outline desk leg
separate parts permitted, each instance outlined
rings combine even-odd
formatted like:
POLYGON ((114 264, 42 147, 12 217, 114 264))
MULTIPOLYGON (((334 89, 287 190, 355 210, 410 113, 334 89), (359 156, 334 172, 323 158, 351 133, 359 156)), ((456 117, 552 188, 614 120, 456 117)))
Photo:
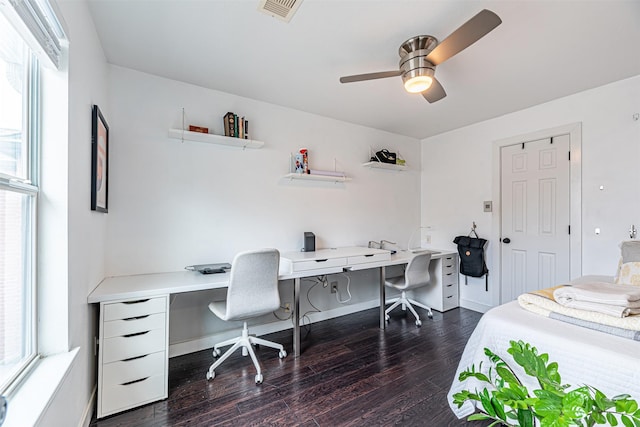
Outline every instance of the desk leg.
POLYGON ((380 268, 380 329, 386 329, 385 310, 385 268, 384 266, 380 268))
POLYGON ((300 297, 300 288, 301 278, 294 278, 294 302, 293 313, 294 317, 293 338, 293 345, 294 357, 299 357, 300 355, 301 335, 300 337, 300 311, 299 313, 300 305, 299 301, 300 297))

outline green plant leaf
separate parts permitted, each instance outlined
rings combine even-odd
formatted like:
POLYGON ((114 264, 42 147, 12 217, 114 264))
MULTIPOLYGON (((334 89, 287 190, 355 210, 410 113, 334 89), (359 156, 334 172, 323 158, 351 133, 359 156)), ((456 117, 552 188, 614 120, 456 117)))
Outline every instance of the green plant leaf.
POLYGON ((482 420, 492 419, 491 417, 486 414, 482 413, 474 413, 467 418, 467 421, 482 420))
POLYGON ((613 427, 617 426, 618 424, 618 422, 615 416, 611 413, 606 413, 606 418, 608 423, 613 427))
POLYGON ((491 403, 491 397, 487 389, 484 389, 483 391, 479 393, 480 401, 485 412, 491 416, 495 418, 496 414, 492 404, 491 403))
POLYGON ((532 412, 532 411, 525 409, 521 409, 517 411, 517 416, 518 424, 522 427, 533 427, 534 423, 534 416, 532 412))
POLYGON ((626 427, 634 427, 634 423, 633 422, 628 416, 624 415, 622 415, 621 418, 622 424, 626 427))

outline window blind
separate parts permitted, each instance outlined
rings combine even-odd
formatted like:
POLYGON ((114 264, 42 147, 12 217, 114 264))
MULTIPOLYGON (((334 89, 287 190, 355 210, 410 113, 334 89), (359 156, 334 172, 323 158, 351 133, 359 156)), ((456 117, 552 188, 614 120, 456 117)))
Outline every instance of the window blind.
POLYGON ((61 40, 65 39, 64 32, 48 0, 0 0, 0 10, 7 18, 28 43, 30 47, 38 56, 41 62, 57 69, 60 65, 61 49, 61 40))

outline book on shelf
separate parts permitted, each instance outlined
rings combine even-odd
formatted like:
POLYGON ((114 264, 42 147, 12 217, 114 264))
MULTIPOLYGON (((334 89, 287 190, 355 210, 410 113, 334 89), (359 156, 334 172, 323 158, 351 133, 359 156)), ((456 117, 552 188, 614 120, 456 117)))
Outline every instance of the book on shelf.
POLYGON ((232 112, 227 112, 223 118, 224 126, 224 132, 225 136, 238 138, 245 139, 249 139, 248 120, 244 117, 240 117, 236 114, 232 112))
POLYGON ((225 136, 232 137, 236 136, 235 135, 235 114, 231 112, 229 112, 225 114, 224 119, 224 130, 225 136))
POLYGON ((189 125, 189 131, 201 133, 209 133, 209 129, 206 127, 197 126, 193 125, 189 125))

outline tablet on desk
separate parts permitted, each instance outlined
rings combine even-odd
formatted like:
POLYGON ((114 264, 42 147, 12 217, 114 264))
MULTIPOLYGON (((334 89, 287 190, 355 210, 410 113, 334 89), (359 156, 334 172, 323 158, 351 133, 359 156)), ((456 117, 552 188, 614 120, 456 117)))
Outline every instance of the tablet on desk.
POLYGON ((228 263, 214 263, 210 264, 194 265, 185 267, 186 270, 194 271, 198 271, 202 274, 207 274, 224 273, 233 267, 228 263))

